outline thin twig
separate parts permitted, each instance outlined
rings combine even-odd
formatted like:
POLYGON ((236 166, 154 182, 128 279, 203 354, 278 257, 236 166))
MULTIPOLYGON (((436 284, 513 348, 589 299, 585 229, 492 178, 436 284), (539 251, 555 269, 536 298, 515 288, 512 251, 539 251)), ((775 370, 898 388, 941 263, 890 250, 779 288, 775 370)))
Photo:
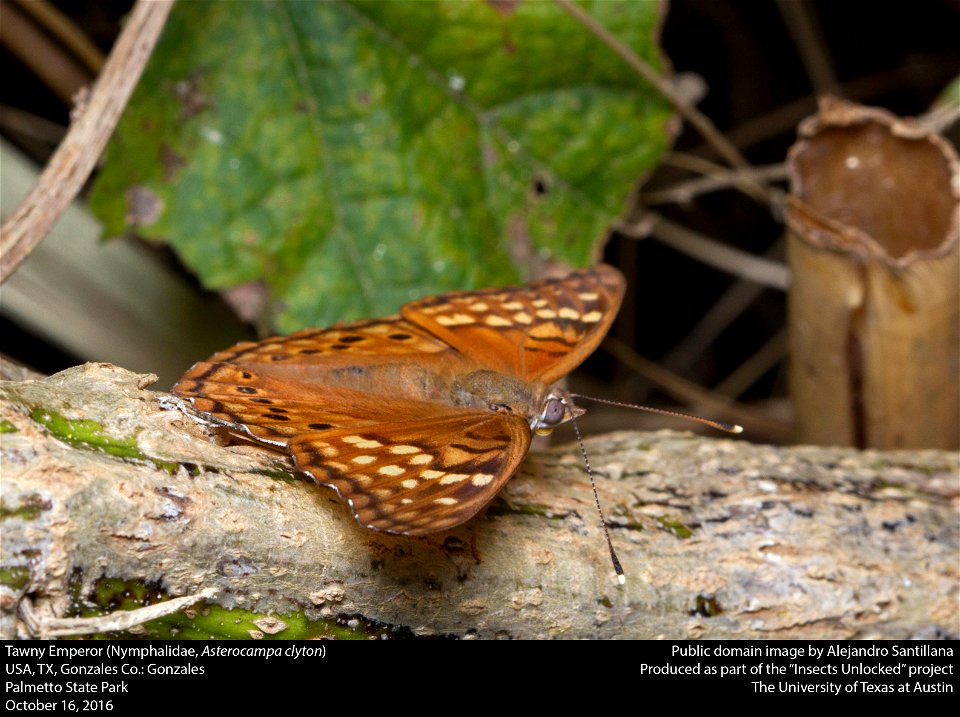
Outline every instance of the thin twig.
POLYGON ((942 105, 933 109, 927 113, 919 117, 918 121, 932 131, 942 134, 948 127, 960 119, 960 106, 956 105, 942 105))
POLYGON ((0 128, 9 135, 28 137, 49 147, 58 145, 63 139, 66 133, 66 126, 20 108, 0 103, 0 128))
MULTIPOLYGON (((686 336, 660 360, 660 364, 675 372, 685 372, 727 328, 755 301, 765 288, 752 282, 738 280, 727 289, 700 318, 686 336)), ((764 258, 776 260, 784 255, 784 242, 781 238, 763 253, 764 258)))
POLYGON ((786 329, 782 329, 769 338, 761 347, 745 360, 741 362, 737 368, 719 383, 713 387, 713 392, 732 398, 736 398, 753 385, 757 380, 785 360, 788 349, 788 333, 786 329))
POLYGON ((692 230, 672 222, 657 214, 646 211, 640 222, 615 224, 614 228, 623 235, 632 238, 645 238, 652 235, 662 243, 703 263, 726 272, 734 276, 771 288, 785 291, 789 285, 789 269, 784 265, 728 246, 692 230))
POLYGON ((35 185, 0 230, 0 283, 10 276, 42 239, 77 194, 98 160, 137 82, 158 38, 174 0, 138 0, 125 27, 111 52, 103 71, 89 100, 35 185))
POLYGON ((664 189, 642 194, 642 200, 645 205, 651 205, 671 203, 687 203, 698 195, 728 188, 732 186, 743 188, 746 180, 753 184, 784 180, 787 176, 786 164, 779 164, 750 168, 743 170, 725 170, 705 176, 677 183, 664 189))
MULTIPOLYGON (((741 170, 735 170, 733 176, 735 180, 734 185, 745 194, 753 198, 760 203, 769 205, 775 212, 781 212, 786 200, 786 193, 781 189, 770 186, 764 186, 744 175, 750 171, 752 167, 741 170)), ((698 155, 685 152, 678 152, 674 151, 663 155, 662 164, 683 169, 709 177, 715 175, 727 174, 731 171, 725 167, 698 155)))
MULTIPOLYGON (((841 84, 841 97, 866 102, 882 93, 889 93, 916 86, 918 82, 928 83, 939 77, 941 64, 937 55, 917 56, 909 63, 893 70, 863 76, 841 84)), ((752 118, 728 130, 725 135, 736 147, 747 148, 761 143, 784 132, 793 131, 801 120, 817 112, 817 99, 812 94, 778 106, 769 112, 752 118)), ((711 156, 716 151, 709 143, 705 142, 687 151, 693 154, 711 156)))
POLYGON ((11 4, 3 4, 0 37, 3 45, 28 68, 38 78, 40 83, 58 97, 63 103, 68 104, 79 89, 89 83, 93 75, 70 53, 46 33, 21 7, 11 4))
MULTIPOLYGON (((555 0, 559 5, 612 50, 643 78, 674 105, 677 110, 731 166, 740 169, 746 169, 750 165, 736 147, 725 138, 708 117, 703 114, 680 93, 675 88, 672 83, 651 67, 630 48, 588 13, 570 0, 555 0)), ((766 192, 765 188, 756 185, 761 192, 766 192)))
POLYGON ((792 426, 765 412, 755 410, 712 392, 676 375, 637 353, 633 349, 617 339, 608 335, 601 346, 625 365, 659 386, 666 393, 682 403, 693 406, 701 406, 724 419, 743 425, 748 433, 764 432, 769 439, 784 442, 789 441, 792 435, 792 426))
POLYGON ((104 61, 103 54, 97 45, 75 24, 71 18, 63 13, 48 0, 17 0, 16 4, 25 12, 29 14, 47 32, 55 38, 83 63, 87 70, 95 75, 101 71, 104 61))
POLYGON ((823 37, 822 31, 817 20, 813 4, 794 0, 777 0, 777 4, 784 22, 803 63, 812 86, 817 95, 830 95, 841 96, 841 87, 831 66, 829 48, 823 37))
POLYGON ((127 630, 150 621, 173 614, 200 601, 214 598, 218 591, 214 588, 206 588, 194 595, 176 598, 144 607, 131 610, 119 610, 104 616, 84 618, 67 618, 45 617, 34 612, 27 599, 21 600, 20 605, 21 616, 31 633, 43 639, 58 637, 94 634, 127 630))

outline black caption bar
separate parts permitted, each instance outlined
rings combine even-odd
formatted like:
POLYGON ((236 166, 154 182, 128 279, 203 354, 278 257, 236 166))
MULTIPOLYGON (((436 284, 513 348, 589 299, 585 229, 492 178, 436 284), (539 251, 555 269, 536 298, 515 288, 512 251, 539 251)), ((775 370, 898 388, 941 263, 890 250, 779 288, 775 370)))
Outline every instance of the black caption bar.
POLYGON ((533 643, 430 641, 284 642, 267 640, 240 642, 152 642, 118 641, 5 642, 0 648, 4 657, 3 706, 10 713, 122 712, 126 714, 160 697, 190 695, 190 707, 213 706, 220 710, 232 707, 251 709, 250 696, 266 684, 310 692, 320 684, 356 687, 357 676, 382 676, 406 670, 428 670, 436 693, 463 688, 459 681, 439 679, 446 666, 468 675, 496 664, 497 680, 530 680, 557 686, 560 675, 571 675, 589 691, 615 684, 642 691, 644 697, 685 695, 676 688, 700 688, 713 699, 725 696, 766 701, 811 694, 815 699, 834 696, 907 695, 913 699, 956 692, 957 685, 955 646, 948 642, 828 642, 824 641, 533 643), (547 683, 535 675, 550 675, 547 683))

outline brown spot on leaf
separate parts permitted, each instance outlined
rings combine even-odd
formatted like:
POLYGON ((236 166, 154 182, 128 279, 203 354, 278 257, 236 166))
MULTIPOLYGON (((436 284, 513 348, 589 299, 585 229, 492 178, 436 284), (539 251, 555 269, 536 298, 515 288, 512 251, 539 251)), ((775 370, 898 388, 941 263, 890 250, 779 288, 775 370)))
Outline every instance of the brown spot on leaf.
POLYGON ((165 205, 163 201, 151 188, 141 185, 136 185, 128 189, 125 193, 127 211, 125 217, 126 223, 132 226, 147 226, 156 222, 163 212, 165 205))
POLYGON ((520 4, 523 0, 486 0, 489 5, 502 15, 510 15, 514 10, 514 8, 520 4))
POLYGON ((263 312, 269 299, 269 291, 263 282, 251 282, 233 287, 222 292, 224 298, 234 311, 243 321, 254 322, 263 312))
POLYGON ((212 107, 212 103, 207 95, 201 90, 199 78, 195 75, 187 79, 176 82, 173 87, 173 92, 181 107, 180 120, 189 119, 212 107))
POLYGON ((160 158, 163 169, 164 181, 171 182, 179 170, 186 165, 185 159, 176 153, 168 144, 164 143, 161 147, 160 154, 160 158))

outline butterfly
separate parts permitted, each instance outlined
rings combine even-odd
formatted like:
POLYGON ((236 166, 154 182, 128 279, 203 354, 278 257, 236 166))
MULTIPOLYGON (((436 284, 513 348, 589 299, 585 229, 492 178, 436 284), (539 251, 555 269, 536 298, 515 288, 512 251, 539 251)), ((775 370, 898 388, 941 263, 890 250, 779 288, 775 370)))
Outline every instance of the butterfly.
POLYGON ((244 438, 286 452, 298 470, 340 494, 361 526, 383 532, 414 536, 445 530, 469 520, 496 496, 526 456, 534 433, 545 433, 583 413, 555 383, 584 361, 604 338, 622 302, 625 284, 619 270, 600 264, 559 278, 542 280, 518 287, 450 292, 406 303, 397 315, 238 344, 192 366, 171 391, 187 400, 210 422, 244 438))

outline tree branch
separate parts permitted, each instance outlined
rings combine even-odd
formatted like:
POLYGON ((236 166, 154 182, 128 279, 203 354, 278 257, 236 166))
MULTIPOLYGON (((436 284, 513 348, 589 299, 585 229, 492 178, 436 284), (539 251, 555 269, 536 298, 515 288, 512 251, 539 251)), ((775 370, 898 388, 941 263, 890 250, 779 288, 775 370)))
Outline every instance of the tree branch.
POLYGON ((451 532, 411 540, 362 530, 332 493, 291 475, 280 458, 251 447, 218 445, 181 412, 161 409, 145 378, 108 365, 89 364, 42 380, 0 383, 3 436, 3 566, 22 578, 2 582, 2 636, 10 638, 27 631, 17 608, 28 598, 35 617, 70 618, 75 589, 85 598, 103 575, 155 584, 172 596, 214 595, 215 605, 314 617, 359 616, 410 629, 414 634, 495 637, 773 638, 926 637, 957 633, 957 455, 937 451, 885 453, 811 447, 787 449, 671 433, 616 433, 586 442, 626 575, 626 587, 615 584, 584 469, 573 445, 532 454, 484 515, 451 532))
POLYGON ((138 80, 163 27, 173 0, 138 0, 125 27, 117 41, 89 100, 76 110, 77 118, 36 184, 0 230, 0 283, 12 274, 43 238, 80 190, 99 158, 138 80))

